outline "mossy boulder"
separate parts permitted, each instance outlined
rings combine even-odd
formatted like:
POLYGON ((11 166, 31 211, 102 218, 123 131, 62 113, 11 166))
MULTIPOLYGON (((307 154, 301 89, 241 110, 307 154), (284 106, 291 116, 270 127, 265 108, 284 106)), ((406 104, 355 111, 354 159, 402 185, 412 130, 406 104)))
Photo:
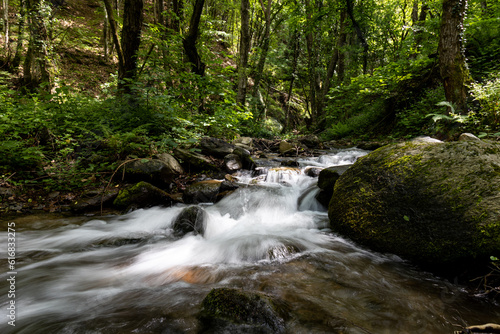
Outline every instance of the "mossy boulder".
POLYGON ((156 187, 146 182, 142 181, 138 183, 127 187, 119 192, 113 203, 117 207, 121 209, 133 209, 156 206, 159 205, 170 206, 176 201, 167 193, 159 188, 156 187))
POLYGON ((382 147, 361 158, 335 182, 334 193, 329 205, 329 217, 333 230, 375 250, 393 253, 435 271, 461 271, 474 264, 486 263, 492 255, 498 256, 500 252, 500 143, 480 141, 441 142, 415 141, 382 147))
POLYGON ((201 333, 285 333, 285 328, 284 317, 287 313, 284 303, 275 300, 268 296, 263 294, 228 288, 218 288, 212 290, 204 299, 201 306, 200 318, 202 325, 201 333))
POLYGON ((136 160, 126 164, 122 167, 124 172, 125 180, 129 182, 129 183, 143 181, 153 184, 160 187, 167 187, 177 175, 181 174, 182 168, 179 171, 180 164, 175 165, 169 164, 159 159, 143 159, 141 160, 136 160))

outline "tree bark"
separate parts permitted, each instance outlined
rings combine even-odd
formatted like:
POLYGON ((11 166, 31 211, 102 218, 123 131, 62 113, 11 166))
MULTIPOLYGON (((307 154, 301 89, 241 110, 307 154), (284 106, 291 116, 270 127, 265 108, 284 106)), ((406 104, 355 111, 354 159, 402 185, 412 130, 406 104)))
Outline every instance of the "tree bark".
MULTIPOLYGON (((183 0, 173 0, 172 3, 172 7, 173 17, 169 17, 167 23, 168 28, 178 33, 180 32, 180 24, 183 13, 184 5, 183 0)), ((167 1, 167 6, 169 9, 169 1, 167 1)))
POLYGON ((444 0, 442 10, 442 19, 441 23, 438 49, 439 55, 439 66, 447 101, 455 105, 455 109, 458 113, 463 114, 467 112, 466 99, 467 93, 466 84, 469 80, 469 74, 466 63, 464 52, 463 38, 464 30, 463 23, 467 7, 467 0, 444 0))
POLYGON ((24 64, 23 78, 25 85, 29 88, 39 87, 41 83, 45 84, 44 89, 49 92, 53 89, 53 81, 55 73, 55 66, 52 62, 52 56, 50 53, 50 42, 48 36, 48 31, 45 24, 46 18, 40 7, 40 0, 27 0, 26 3, 30 33, 29 43, 27 53, 24 64))
POLYGON ((117 29, 117 25, 114 16, 113 12, 112 3, 108 0, 103 0, 105 5, 110 30, 112 37, 117 53, 118 59, 119 73, 123 73, 124 69, 124 57, 122 48, 117 29))
POLYGON ((10 50, 9 39, 9 4, 8 0, 3 0, 3 23, 4 39, 4 43, 6 51, 10 50))
POLYGON ((119 88, 124 88, 126 92, 130 93, 129 89, 130 87, 130 82, 126 82, 135 80, 137 72, 137 63, 138 53, 141 41, 141 34, 143 18, 143 7, 144 5, 143 0, 125 0, 124 3, 123 29, 122 30, 121 43, 123 55, 123 71, 119 75, 119 88))
POLYGON ((255 73, 254 88, 254 97, 256 97, 259 89, 260 83, 262 76, 269 48, 270 42, 269 37, 270 39, 271 17, 271 5, 272 1, 270 0, 267 1, 267 8, 264 4, 263 0, 260 0, 260 4, 265 18, 265 27, 262 46, 261 51, 257 65, 255 73))
POLYGON ((286 109, 285 114, 285 125, 282 132, 285 133, 289 130, 291 125, 290 122, 291 116, 290 107, 291 109, 290 103, 292 96, 294 83, 295 81, 299 55, 300 55, 299 34, 296 28, 291 36, 290 46, 290 50, 288 56, 289 59, 291 52, 291 58, 292 58, 290 66, 289 79, 289 84, 288 93, 286 97, 285 106, 286 109))
POLYGON ((12 63, 12 69, 15 70, 19 69, 21 62, 21 57, 22 51, 24 47, 24 32, 26 16, 26 4, 25 0, 20 0, 19 7, 18 30, 17 38, 16 49, 12 63))
POLYGON ((324 78, 322 89, 320 93, 320 97, 318 99, 318 111, 321 115, 324 108, 326 95, 328 94, 331 84, 332 79, 334 75, 335 70, 339 62, 341 51, 344 46, 346 42, 345 26, 346 24, 346 12, 343 8, 340 13, 339 32, 339 36, 337 40, 336 45, 329 62, 325 79, 324 78))
POLYGON ((358 38, 360 42, 363 47, 363 74, 367 74, 367 68, 368 48, 368 43, 367 43, 363 33, 359 24, 355 18, 354 16, 354 12, 352 0, 346 0, 347 10, 347 12, 355 29, 358 38))
POLYGON ((309 97, 311 110, 310 111, 310 121, 313 125, 315 123, 317 114, 317 94, 319 91, 319 87, 316 70, 317 65, 316 61, 317 57, 314 40, 312 17, 312 7, 309 0, 305 0, 307 22, 307 26, 306 42, 308 65, 309 84, 310 90, 310 95, 309 97))
POLYGON ((196 0, 190 22, 189 30, 187 35, 183 40, 183 45, 185 53, 192 65, 192 71, 200 76, 204 76, 205 68, 205 63, 203 63, 196 48, 196 44, 198 36, 199 26, 204 4, 204 0, 196 0))
POLYGON ((250 4, 249 0, 241 0, 241 19, 240 42, 239 54, 238 69, 238 79, 237 98, 237 102, 240 106, 240 107, 244 108, 246 99, 247 81, 247 75, 248 55, 250 47, 250 41, 249 12, 250 4))

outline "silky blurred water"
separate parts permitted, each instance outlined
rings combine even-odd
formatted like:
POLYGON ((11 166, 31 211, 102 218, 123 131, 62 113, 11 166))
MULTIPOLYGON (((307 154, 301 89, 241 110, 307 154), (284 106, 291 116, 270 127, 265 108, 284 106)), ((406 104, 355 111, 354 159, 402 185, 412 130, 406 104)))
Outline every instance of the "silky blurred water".
POLYGON ((202 206, 208 215, 204 236, 189 234, 179 239, 173 235, 172 224, 185 205, 168 208, 157 207, 135 211, 125 215, 94 218, 46 215, 30 216, 2 222, 0 256, 7 259, 7 223, 15 221, 17 252, 16 297, 16 327, 8 325, 8 273, 0 276, 2 318, 0 332, 5 333, 195 333, 200 329, 197 318, 201 302, 213 287, 231 287, 263 292, 282 300, 289 306, 291 317, 285 321, 289 333, 451 333, 465 325, 500 321, 500 312, 497 306, 483 299, 470 297, 461 287, 414 268, 394 255, 373 253, 329 231, 327 214, 315 199, 317 179, 302 174, 305 166, 325 166, 350 164, 367 152, 352 149, 301 161, 299 169, 267 167, 257 181, 248 173, 239 175, 241 187, 218 203, 202 206))

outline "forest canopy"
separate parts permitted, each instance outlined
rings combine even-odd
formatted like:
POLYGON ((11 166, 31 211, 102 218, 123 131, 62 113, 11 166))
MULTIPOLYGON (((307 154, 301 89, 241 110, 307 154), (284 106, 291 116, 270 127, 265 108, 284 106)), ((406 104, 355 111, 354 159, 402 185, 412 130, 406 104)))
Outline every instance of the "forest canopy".
POLYGON ((0 50, 0 171, 5 179, 15 172, 37 173, 42 181, 51 173, 73 173, 76 166, 90 175, 97 171, 114 169, 111 160, 78 159, 82 152, 100 148, 121 159, 171 150, 178 145, 193 145, 204 135, 230 139, 240 135, 271 138, 285 138, 299 134, 315 134, 323 140, 385 138, 405 138, 419 135, 452 138, 458 130, 471 132, 482 138, 497 139, 500 135, 500 5, 498 1, 434 0, 335 1, 327 0, 172 0, 3 0, 0 50))

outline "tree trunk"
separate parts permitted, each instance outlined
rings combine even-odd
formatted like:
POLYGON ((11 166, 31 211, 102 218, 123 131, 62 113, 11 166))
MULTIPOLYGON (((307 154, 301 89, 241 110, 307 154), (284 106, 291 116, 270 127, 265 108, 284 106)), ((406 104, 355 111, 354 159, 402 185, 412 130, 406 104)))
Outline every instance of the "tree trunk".
POLYGON ((447 101, 452 103, 458 113, 463 114, 467 112, 466 101, 466 97, 467 93, 466 84, 469 80, 469 75, 465 60, 463 40, 464 29, 463 24, 467 6, 467 0, 443 0, 443 6, 442 19, 441 23, 438 49, 439 55, 439 66, 447 101))
POLYGON ((26 16, 26 5, 25 0, 20 0, 19 8, 20 7, 18 20, 18 34, 17 38, 16 49, 12 63, 12 69, 14 70, 19 69, 21 62, 21 57, 22 51, 24 47, 24 32, 26 16))
MULTIPOLYGON (((271 15, 271 7, 272 1, 270 0, 267 1, 267 8, 264 4, 263 0, 260 0, 260 2, 265 19, 265 29, 263 39, 263 43, 260 54, 255 73, 254 86, 253 95, 256 101, 260 101, 260 99, 257 99, 261 80, 269 48, 270 42, 271 15)), ((258 115, 260 115, 266 106, 259 103, 258 108, 258 115)))
MULTIPOLYGON (((172 3, 172 14, 167 20, 167 27, 174 31, 178 33, 180 32, 180 23, 183 15, 183 11, 184 5, 183 0, 173 0, 172 3)), ((169 7, 169 1, 167 1, 167 7, 169 7)))
POLYGON ((24 64, 24 69, 23 78, 24 82, 28 88, 33 88, 38 87, 41 83, 45 84, 44 89, 49 92, 53 89, 53 81, 55 73, 55 67, 52 61, 52 56, 50 53, 50 42, 48 36, 48 32, 45 23, 47 19, 40 7, 40 0, 27 0, 26 4, 28 16, 30 32, 29 44, 27 53, 24 64))
POLYGON ((317 90, 316 79, 316 57, 314 46, 314 39, 312 23, 312 11, 310 1, 306 0, 305 2, 307 19, 308 31, 306 35, 307 58, 308 60, 308 69, 310 92, 310 104, 311 108, 310 113, 311 119, 311 123, 314 124, 316 117, 316 94, 317 90))
POLYGON ((196 0, 190 22, 189 30, 187 35, 183 40, 184 51, 189 61, 192 65, 192 71, 200 76, 204 76, 205 68, 205 63, 203 63, 196 48, 196 44, 198 36, 199 25, 204 4, 204 0, 196 0))
POLYGON ((422 32, 422 28, 426 19, 427 13, 429 8, 427 4, 422 4, 419 15, 418 10, 419 10, 418 5, 419 1, 415 0, 413 5, 412 16, 412 22, 414 34, 414 38, 415 52, 409 55, 411 59, 415 59, 420 52, 423 36, 422 32))
POLYGON ((114 16, 114 12, 110 0, 104 0, 105 7, 109 24, 110 32, 117 52, 118 58, 119 73, 124 73, 124 57, 122 48, 117 29, 117 25, 114 16))
POLYGON ((339 62, 339 56, 344 45, 346 41, 345 28, 347 15, 345 10, 342 10, 340 14, 340 21, 339 36, 337 40, 335 48, 333 51, 332 56, 329 62, 325 79, 324 78, 322 89, 318 98, 317 105, 318 112, 321 116, 324 108, 326 95, 328 94, 331 84, 332 79, 336 68, 339 62))
POLYGON ((352 0, 346 0, 347 10, 347 14, 348 14, 355 29, 356 33, 357 36, 363 48, 363 74, 367 74, 367 67, 368 49, 368 45, 365 38, 360 26, 354 16, 354 12, 352 0))
POLYGON ((5 48, 8 52, 10 50, 9 39, 9 4, 8 0, 3 0, 3 24, 4 38, 4 42, 5 48))
POLYGON ((238 79, 237 100, 238 104, 243 108, 245 107, 247 84, 247 75, 248 55, 250 47, 250 37, 249 16, 250 0, 241 0, 241 23, 239 56, 238 69, 238 79))
MULTIPOLYGON (((290 128, 290 121, 291 117, 290 108, 290 102, 292 97, 293 89, 294 84, 296 75, 296 71, 298 63, 298 59, 300 54, 300 44, 298 31, 296 28, 291 36, 290 47, 291 58, 292 58, 290 66, 289 79, 289 87, 288 92, 285 103, 286 108, 285 115, 285 125, 283 128, 283 133, 286 133, 290 128)), ((290 54, 287 55, 290 56, 290 54)))
POLYGON ((122 30, 121 43, 123 55, 123 71, 118 75, 119 83, 119 89, 123 88, 126 93, 131 93, 130 86, 131 81, 135 80, 137 72, 137 63, 138 53, 141 41, 141 33, 143 18, 143 0, 125 0, 124 3, 123 29, 122 30))
POLYGON ((109 28, 107 11, 105 9, 104 13, 104 17, 103 38, 104 54, 104 58, 107 62, 109 54, 109 30, 109 28))

